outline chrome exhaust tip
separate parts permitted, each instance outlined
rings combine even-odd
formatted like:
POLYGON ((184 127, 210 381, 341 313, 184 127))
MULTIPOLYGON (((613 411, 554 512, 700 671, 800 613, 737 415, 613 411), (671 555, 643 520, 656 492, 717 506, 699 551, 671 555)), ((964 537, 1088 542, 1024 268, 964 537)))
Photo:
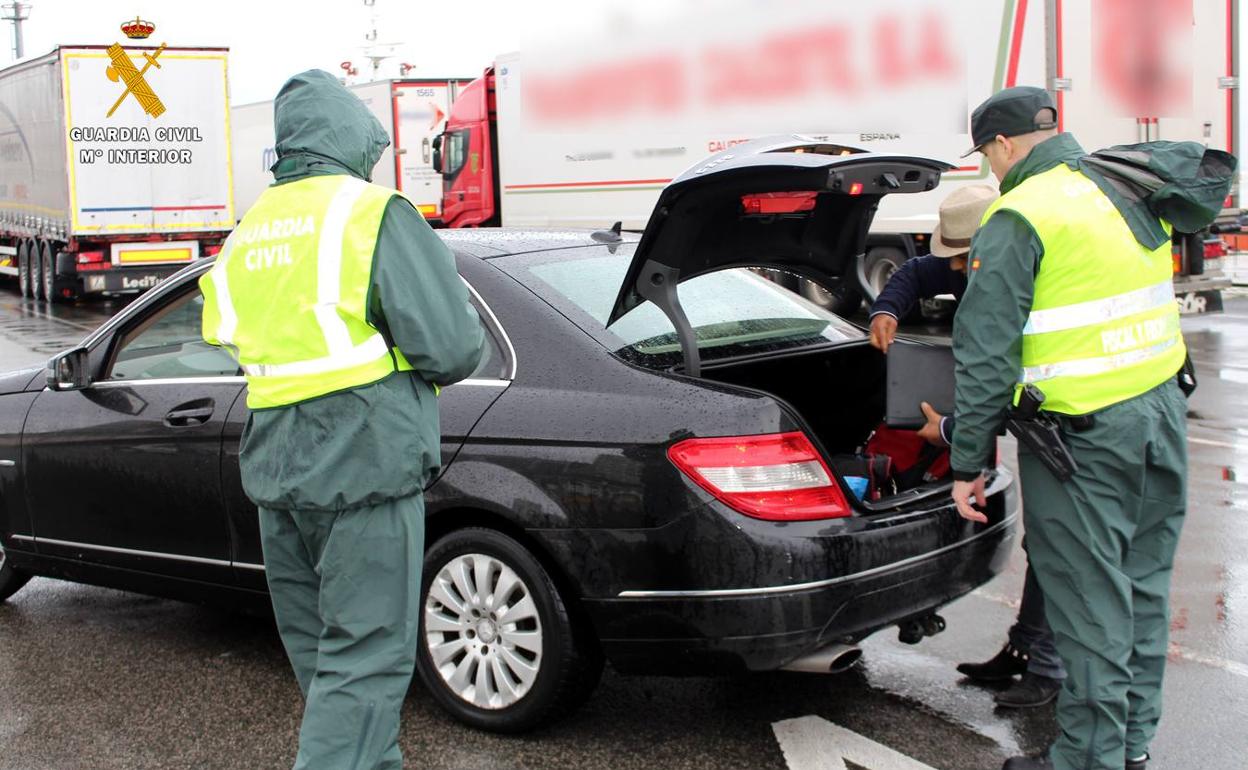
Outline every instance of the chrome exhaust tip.
POLYGON ((840 673, 847 670, 857 663, 862 655, 861 649, 855 645, 834 644, 798 658, 781 667, 781 670, 811 673, 840 673))

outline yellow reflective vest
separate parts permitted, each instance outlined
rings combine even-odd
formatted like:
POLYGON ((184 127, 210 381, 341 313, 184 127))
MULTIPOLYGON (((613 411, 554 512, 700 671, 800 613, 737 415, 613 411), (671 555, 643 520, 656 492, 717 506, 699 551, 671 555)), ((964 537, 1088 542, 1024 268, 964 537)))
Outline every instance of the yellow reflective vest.
POLYGON ((1033 382, 1045 395, 1045 410, 1074 415, 1091 412, 1139 395, 1175 376, 1186 356, 1173 289, 1170 242, 1151 251, 1140 244, 1111 200, 1087 177, 1063 164, 1024 181, 989 207, 983 223, 999 210, 1013 210, 1030 224, 1043 246, 1031 310, 1023 332, 1022 363, 1018 388, 1033 382))
POLYGON ((214 266, 199 281, 204 296, 203 337, 211 344, 227 346, 236 353, 249 386, 247 407, 258 409, 284 406, 377 382, 394 372, 412 368, 399 351, 391 348, 379 330, 367 321, 367 305, 374 251, 385 209, 395 191, 345 175, 322 175, 268 188, 260 197, 227 240, 214 266))

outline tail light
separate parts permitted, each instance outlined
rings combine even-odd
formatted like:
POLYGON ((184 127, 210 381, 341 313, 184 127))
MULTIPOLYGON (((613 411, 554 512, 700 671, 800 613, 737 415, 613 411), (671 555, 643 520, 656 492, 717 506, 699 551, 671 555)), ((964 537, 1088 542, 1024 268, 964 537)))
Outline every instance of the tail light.
POLYGON ((77 253, 77 263, 81 265, 85 264, 103 262, 105 259, 105 255, 103 251, 85 251, 77 253))
POLYGON ((1220 239, 1211 239, 1203 242, 1203 254, 1205 260, 1224 257, 1227 253, 1226 244, 1220 239))
POLYGON ((668 458, 695 483, 736 511, 755 518, 773 521, 794 521, 848 517, 852 512, 841 489, 826 464, 805 435, 799 431, 781 434, 689 439, 673 445, 668 450, 668 458))
POLYGON ((221 244, 216 244, 214 245, 208 245, 204 247, 203 252, 203 256, 214 256, 218 254, 222 248, 221 244))

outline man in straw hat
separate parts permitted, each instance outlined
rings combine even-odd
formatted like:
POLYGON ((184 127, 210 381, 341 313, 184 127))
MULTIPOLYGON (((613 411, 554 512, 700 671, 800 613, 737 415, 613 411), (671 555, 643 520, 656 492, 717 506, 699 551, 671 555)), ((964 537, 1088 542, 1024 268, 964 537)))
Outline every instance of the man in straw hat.
MULTIPOLYGON (((870 328, 872 345, 885 352, 894 340, 899 318, 904 318, 920 299, 950 293, 960 300, 967 287, 967 258, 973 236, 989 206, 998 198, 997 190, 987 185, 973 185, 958 189, 946 198, 939 208, 939 222, 930 239, 931 255, 909 260, 889 281, 872 307, 870 328)), ((1045 616, 1044 599, 1033 573, 1029 567, 1017 619, 1009 631, 1007 644, 990 660, 980 663, 961 663, 957 670, 972 679, 984 682, 1007 682, 1021 675, 1021 679, 993 697, 1001 707, 1024 708, 1042 706, 1054 700, 1066 675, 1045 616)), ((928 421, 918 434, 932 444, 948 446, 952 441, 954 420, 937 412, 926 402, 921 405, 928 421)))

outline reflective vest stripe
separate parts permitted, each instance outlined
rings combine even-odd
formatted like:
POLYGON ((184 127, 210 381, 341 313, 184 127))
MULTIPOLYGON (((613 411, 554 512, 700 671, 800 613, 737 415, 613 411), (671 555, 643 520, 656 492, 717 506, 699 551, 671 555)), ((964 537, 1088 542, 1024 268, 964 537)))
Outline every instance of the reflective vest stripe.
POLYGON ((1023 335, 1034 335, 1062 331, 1109 322, 1175 304, 1173 281, 1168 279, 1164 282, 1111 297, 1041 310, 1032 311, 1023 330, 1023 335))
MULTIPOLYGON (((213 269, 209 274, 216 292, 217 307, 220 319, 215 335, 220 345, 229 346, 233 344, 233 338, 238 322, 238 317, 233 305, 228 284, 228 277, 225 271, 213 269)), ((230 238, 226 240, 220 260, 224 260, 228 255, 231 247, 230 238)))
POLYGON ((389 354, 390 348, 381 334, 375 334, 360 344, 321 358, 281 364, 261 364, 243 365, 244 374, 253 377, 282 377, 324 374, 369 363, 389 354))
POLYGON ((318 361, 325 361, 341 355, 343 362, 340 366, 317 371, 330 371, 334 368, 346 368, 363 361, 348 362, 354 348, 347 324, 338 311, 341 289, 344 233, 353 207, 367 188, 367 183, 353 178, 345 178, 332 198, 322 221, 317 250, 317 303, 313 311, 322 332, 329 355, 318 361))
POLYGON ((1112 355, 1092 358, 1072 360, 1034 366, 1024 367, 1018 382, 1025 384, 1040 382, 1059 377, 1079 377, 1103 374, 1147 361, 1180 343, 1181 338, 1173 337, 1151 346, 1112 355))

